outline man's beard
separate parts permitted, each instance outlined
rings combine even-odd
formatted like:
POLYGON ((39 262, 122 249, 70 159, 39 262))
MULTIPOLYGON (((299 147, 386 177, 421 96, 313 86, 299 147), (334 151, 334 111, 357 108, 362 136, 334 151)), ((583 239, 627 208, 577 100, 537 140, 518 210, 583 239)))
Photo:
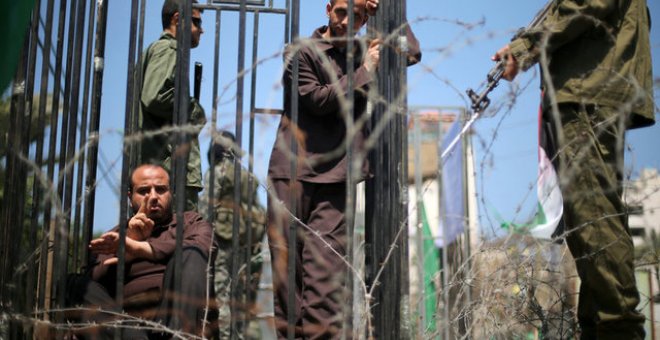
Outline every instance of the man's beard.
POLYGON ((329 21, 328 26, 328 27, 330 34, 330 38, 334 39, 333 40, 333 44, 341 46, 345 46, 346 44, 346 35, 347 31, 346 30, 341 34, 339 34, 336 28, 336 26, 332 25, 329 21))

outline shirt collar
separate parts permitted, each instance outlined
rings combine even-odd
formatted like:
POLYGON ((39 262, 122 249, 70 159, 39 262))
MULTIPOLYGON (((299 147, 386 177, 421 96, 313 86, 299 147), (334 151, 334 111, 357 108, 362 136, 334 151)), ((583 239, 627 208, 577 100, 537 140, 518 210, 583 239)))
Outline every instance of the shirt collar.
POLYGON ((160 39, 171 39, 176 40, 174 36, 169 32, 167 31, 163 31, 161 34, 160 39))
POLYGON ((315 30, 312 35, 312 39, 313 39, 318 42, 317 48, 322 51, 325 51, 336 47, 329 41, 323 37, 323 34, 330 28, 326 25, 323 25, 315 30))

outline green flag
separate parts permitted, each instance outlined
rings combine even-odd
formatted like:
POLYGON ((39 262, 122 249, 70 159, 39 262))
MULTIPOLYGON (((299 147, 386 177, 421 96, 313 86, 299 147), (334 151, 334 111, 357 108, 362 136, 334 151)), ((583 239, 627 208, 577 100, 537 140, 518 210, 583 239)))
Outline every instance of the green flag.
POLYGON ((438 250, 435 246, 433 238, 423 202, 422 201, 421 207, 423 234, 424 276, 425 298, 424 296, 426 315, 426 333, 434 333, 436 329, 435 319, 437 302, 436 297, 436 289, 433 281, 433 277, 438 270, 439 272, 440 266, 438 254, 438 250))
POLYGON ((4 92, 15 73, 17 62, 23 46, 25 34, 28 27, 35 0, 21 0, 19 1, 4 1, 0 7, 0 31, 4 33, 0 37, 0 47, 3 51, 0 55, 0 92, 4 92))

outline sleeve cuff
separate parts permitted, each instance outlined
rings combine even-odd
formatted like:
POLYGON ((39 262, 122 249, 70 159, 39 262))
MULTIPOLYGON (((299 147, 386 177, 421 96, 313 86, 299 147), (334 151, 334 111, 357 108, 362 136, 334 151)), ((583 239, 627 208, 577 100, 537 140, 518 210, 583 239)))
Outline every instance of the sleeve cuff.
POLYGON ((513 41, 509 44, 510 52, 516 60, 520 68, 524 71, 526 71, 534 65, 537 62, 538 54, 533 52, 535 50, 534 45, 529 39, 523 38, 518 38, 513 41))

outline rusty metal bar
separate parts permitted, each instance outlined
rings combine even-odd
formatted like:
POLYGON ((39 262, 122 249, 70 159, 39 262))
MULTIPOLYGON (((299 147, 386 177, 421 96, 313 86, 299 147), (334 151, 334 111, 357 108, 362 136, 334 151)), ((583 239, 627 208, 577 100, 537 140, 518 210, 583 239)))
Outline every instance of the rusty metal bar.
MULTIPOLYGON (((254 168, 253 160, 254 152, 255 115, 254 110, 256 103, 256 93, 258 58, 259 24, 260 12, 255 10, 253 20, 253 33, 252 56, 250 102, 249 132, 248 151, 248 177, 247 190, 248 194, 247 211, 248 211, 245 223, 246 231, 246 247, 245 251, 246 265, 245 269, 246 273, 246 280, 245 291, 246 300, 243 305, 246 306, 246 319, 244 331, 247 331, 247 326, 251 320, 251 316, 249 312, 251 307, 248 302, 252 301, 252 297, 256 297, 256 291, 252 291, 251 278, 252 274, 251 267, 252 252, 253 246, 252 209, 254 205, 252 192, 255 188, 255 183, 253 174, 254 168)), ((262 240, 256 240, 257 243, 262 240)))
MULTIPOLYGON (((215 21, 214 57, 213 72, 213 93, 211 123, 212 128, 211 133, 211 140, 214 144, 218 135, 217 126, 217 109, 218 103, 217 99, 219 75, 219 60, 220 40, 221 18, 222 11, 215 11, 216 16, 215 21)), ((214 165, 216 160, 214 152, 210 152, 209 164, 210 168, 209 174, 208 201, 208 205, 207 210, 209 214, 208 221, 214 221, 215 219, 214 197, 215 189, 215 176, 214 165)))
MULTIPOLYGON (((246 14, 246 0, 240 1, 238 41, 238 52, 236 94, 236 124, 235 128, 236 146, 241 151, 242 145, 244 86, 245 54, 246 14)), ((242 312, 237 308, 242 298, 242 291, 245 285, 239 285, 238 269, 240 264, 239 260, 240 256, 232 256, 231 273, 232 277, 230 289, 233 303, 231 305, 231 339, 238 339, 238 320, 243 319, 242 312)), ((236 204, 233 205, 232 254, 239 254, 240 244, 240 238, 238 237, 240 230, 240 204, 237 203, 241 201, 241 175, 240 156, 234 157, 234 191, 233 200, 236 204)))

